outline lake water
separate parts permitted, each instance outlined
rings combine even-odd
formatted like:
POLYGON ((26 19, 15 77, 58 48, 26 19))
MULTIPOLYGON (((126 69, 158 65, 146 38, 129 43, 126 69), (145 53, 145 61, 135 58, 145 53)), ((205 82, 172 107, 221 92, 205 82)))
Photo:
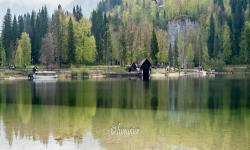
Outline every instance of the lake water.
POLYGON ((140 80, 120 79, 69 81, 45 82, 19 81, 0 81, 0 149, 27 150, 33 149, 36 150, 44 149, 55 150, 59 149, 72 150, 76 149, 97 150, 133 150, 147 149, 178 150, 250 150, 250 79, 246 77, 216 77, 214 78, 189 78, 158 80, 153 80, 146 82, 140 80))

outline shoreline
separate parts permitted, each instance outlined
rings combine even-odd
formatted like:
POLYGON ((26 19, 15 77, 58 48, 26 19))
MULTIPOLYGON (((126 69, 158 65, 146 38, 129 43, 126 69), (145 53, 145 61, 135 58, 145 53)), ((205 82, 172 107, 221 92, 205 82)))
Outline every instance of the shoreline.
MULTIPOLYGON (((113 78, 140 78, 142 73, 138 72, 130 72, 122 71, 124 72, 111 70, 100 71, 100 70, 95 72, 91 71, 84 72, 78 71, 80 72, 71 71, 70 69, 66 70, 64 69, 60 69, 56 71, 58 75, 58 79, 61 80, 88 79, 92 79, 113 78)), ((153 79, 175 78, 186 77, 209 77, 219 75, 250 75, 250 72, 217 72, 211 73, 213 74, 208 73, 204 75, 199 72, 182 72, 184 71, 179 72, 175 71, 176 72, 168 72, 164 69, 152 69, 152 72, 150 76, 153 79)), ((0 80, 28 80, 28 75, 30 72, 26 70, 21 71, 15 70, 5 70, 0 72, 0 80)))

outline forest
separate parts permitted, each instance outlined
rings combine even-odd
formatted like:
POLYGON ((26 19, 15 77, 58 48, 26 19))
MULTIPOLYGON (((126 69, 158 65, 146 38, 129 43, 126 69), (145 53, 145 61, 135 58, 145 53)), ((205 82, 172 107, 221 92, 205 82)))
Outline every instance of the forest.
POLYGON ((12 16, 10 8, 7 10, 2 27, 0 47, 0 64, 3 66, 13 65, 23 67, 40 64, 46 66, 55 66, 62 67, 72 65, 118 65, 125 66, 134 62, 139 62, 146 57, 154 64, 163 64, 178 68, 191 68, 201 66, 208 69, 213 68, 218 70, 222 69, 225 65, 240 64, 250 64, 250 0, 102 0, 94 11, 89 19, 83 17, 81 6, 77 6, 70 12, 66 11, 59 5, 57 10, 50 16, 45 5, 37 12, 33 11, 24 15, 12 16), (194 29, 185 28, 185 33, 177 33, 174 37, 170 24, 178 26, 183 20, 187 20, 198 27, 194 29))

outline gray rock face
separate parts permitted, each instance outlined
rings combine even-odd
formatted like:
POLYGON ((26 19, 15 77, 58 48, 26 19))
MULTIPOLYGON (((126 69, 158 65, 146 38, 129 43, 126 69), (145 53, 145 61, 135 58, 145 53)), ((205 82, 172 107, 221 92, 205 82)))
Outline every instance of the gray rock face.
POLYGON ((184 36, 184 39, 187 38, 187 34, 190 30, 194 33, 198 32, 200 26, 198 22, 194 21, 192 21, 189 17, 183 16, 185 17, 180 17, 168 23, 167 27, 168 31, 168 35, 169 45, 170 43, 173 48, 174 46, 175 41, 177 37, 178 36, 184 36))

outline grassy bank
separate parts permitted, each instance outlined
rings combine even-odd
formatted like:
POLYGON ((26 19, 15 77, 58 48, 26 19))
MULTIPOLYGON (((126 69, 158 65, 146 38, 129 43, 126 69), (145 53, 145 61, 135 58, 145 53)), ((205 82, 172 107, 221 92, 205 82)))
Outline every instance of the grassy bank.
MULTIPOLYGON (((116 66, 72 66, 68 68, 54 69, 46 69, 45 67, 39 66, 38 65, 38 70, 41 71, 49 70, 52 71, 56 71, 58 74, 60 79, 85 78, 84 77, 90 78, 89 77, 93 78, 104 77, 131 77, 138 76, 138 72, 129 73, 126 67, 116 66)), ((18 68, 14 70, 12 68, 12 70, 5 68, 0 68, 0 80, 7 79, 27 79, 28 74, 32 72, 32 66, 27 67, 26 69, 22 68, 18 68)), ((225 67, 224 72, 220 72, 223 74, 223 73, 228 74, 242 74, 249 73, 250 71, 250 70, 249 66, 245 65, 231 65, 225 67)), ((160 74, 163 75, 167 75, 169 72, 164 68, 153 68, 151 73, 156 76, 160 74)), ((170 72, 172 73, 179 72, 177 68, 176 70, 170 72)))

